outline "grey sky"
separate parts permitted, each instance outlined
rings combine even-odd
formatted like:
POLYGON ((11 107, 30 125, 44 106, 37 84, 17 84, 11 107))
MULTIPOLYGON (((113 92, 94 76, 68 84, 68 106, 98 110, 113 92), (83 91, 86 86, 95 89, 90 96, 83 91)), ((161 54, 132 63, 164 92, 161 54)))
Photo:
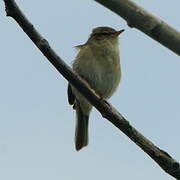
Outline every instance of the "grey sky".
MULTIPOLYGON (((90 120, 90 142, 88 147, 79 152, 74 150, 74 140, 75 114, 67 102, 66 90, 67 82, 45 58, 12 19, 5 16, 3 1, 0 1, 0 32, 1 38, 0 47, 1 51, 0 60, 0 81, 1 85, 0 92, 0 179, 5 180, 51 180, 84 180, 101 179, 105 180, 114 179, 144 179, 149 180, 156 179, 160 180, 173 179, 162 171, 150 158, 124 135, 106 120, 94 109, 91 115, 90 120)), ((85 42, 92 28, 105 25, 118 29, 126 29, 120 39, 122 75, 121 85, 110 101, 139 131, 160 147, 166 150, 176 159, 180 161, 180 143, 179 139, 180 113, 179 109, 180 105, 180 58, 172 52, 137 30, 129 28, 124 20, 100 5, 91 0, 61 1, 48 1, 38 0, 24 1, 16 0, 25 14, 66 63, 70 64, 76 54, 74 46, 85 42)), ((178 30, 180 26, 179 15, 180 0, 169 1, 159 0, 144 1, 136 0, 137 3, 178 30)))

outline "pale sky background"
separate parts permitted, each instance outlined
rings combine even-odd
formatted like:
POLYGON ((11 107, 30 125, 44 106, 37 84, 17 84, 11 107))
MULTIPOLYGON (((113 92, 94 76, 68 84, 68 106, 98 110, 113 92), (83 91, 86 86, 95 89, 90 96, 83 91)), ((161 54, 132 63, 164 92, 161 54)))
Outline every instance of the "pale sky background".
MULTIPOLYGON (((68 104, 66 92, 67 82, 46 59, 35 46, 13 19, 5 17, 4 5, 2 0, 0 6, 0 84, 0 180, 93 180, 100 179, 107 180, 111 179, 164 180, 173 178, 167 174, 138 147, 133 143, 122 133, 106 120, 94 109, 91 115, 90 122, 90 141, 88 147, 79 152, 75 152, 74 145, 75 113, 68 104)), ((140 132, 151 140, 157 145, 171 154, 176 160, 180 161, 180 88, 180 58, 175 54, 136 29, 129 28, 123 19, 102 6, 91 0, 55 0, 51 1, 39 0, 16 0, 18 4, 29 19, 66 63, 70 64, 76 54, 73 46, 81 44, 85 42, 92 28, 99 26, 110 26, 117 29, 127 29, 120 38, 122 75, 121 85, 110 101, 140 132)), ((180 0, 169 1, 161 0, 133 0, 178 30, 180 30, 179 12, 180 0)))

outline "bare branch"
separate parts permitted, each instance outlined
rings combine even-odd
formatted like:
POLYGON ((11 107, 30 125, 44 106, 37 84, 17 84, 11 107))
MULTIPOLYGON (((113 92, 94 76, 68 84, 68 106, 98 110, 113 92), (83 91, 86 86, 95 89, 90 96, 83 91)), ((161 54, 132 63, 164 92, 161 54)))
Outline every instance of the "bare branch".
POLYGON ((180 55, 180 33, 160 19, 154 16, 130 0, 94 0, 97 2, 101 4, 114 12, 120 16, 125 19, 130 27, 134 27, 138 29, 146 34, 163 45, 171 50, 177 54, 180 55))
POLYGON ((157 162, 162 169, 174 177, 180 179, 180 168, 179 163, 172 158, 168 153, 160 149, 142 135, 133 127, 130 124, 115 108, 103 100, 99 98, 93 90, 89 88, 88 84, 86 83, 78 76, 72 71, 52 49, 46 40, 42 37, 28 20, 22 13, 18 7, 14 0, 4 0, 6 8, 7 16, 13 17, 22 28, 24 31, 47 58, 62 75, 75 87, 92 103, 101 114, 125 134, 145 152, 155 161, 157 162))

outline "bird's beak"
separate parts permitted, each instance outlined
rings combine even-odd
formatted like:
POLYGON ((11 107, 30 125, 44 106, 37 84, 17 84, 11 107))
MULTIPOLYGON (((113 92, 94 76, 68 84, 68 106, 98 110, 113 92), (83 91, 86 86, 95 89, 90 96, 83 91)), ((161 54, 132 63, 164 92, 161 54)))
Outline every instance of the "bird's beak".
POLYGON ((117 31, 117 36, 121 34, 121 33, 125 31, 125 29, 121 29, 123 30, 117 31))

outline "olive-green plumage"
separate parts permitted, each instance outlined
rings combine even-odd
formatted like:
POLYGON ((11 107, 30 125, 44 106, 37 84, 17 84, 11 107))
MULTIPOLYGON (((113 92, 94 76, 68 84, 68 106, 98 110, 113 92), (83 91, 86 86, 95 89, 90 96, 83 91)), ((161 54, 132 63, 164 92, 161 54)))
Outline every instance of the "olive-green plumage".
MULTIPOLYGON (((76 57, 73 63, 73 70, 87 82, 93 90, 103 98, 107 99, 112 96, 119 84, 121 76, 120 62, 119 53, 119 48, 118 35, 125 30, 117 31, 112 28, 108 27, 98 27, 93 30, 87 42, 83 45, 77 46, 79 52, 76 57)), ((69 102, 73 107, 76 111, 76 124, 75 141, 76 149, 77 151, 84 147, 88 145, 88 127, 89 115, 91 111, 92 107, 88 100, 81 95, 73 86, 69 85, 68 88, 68 98, 69 102)))

